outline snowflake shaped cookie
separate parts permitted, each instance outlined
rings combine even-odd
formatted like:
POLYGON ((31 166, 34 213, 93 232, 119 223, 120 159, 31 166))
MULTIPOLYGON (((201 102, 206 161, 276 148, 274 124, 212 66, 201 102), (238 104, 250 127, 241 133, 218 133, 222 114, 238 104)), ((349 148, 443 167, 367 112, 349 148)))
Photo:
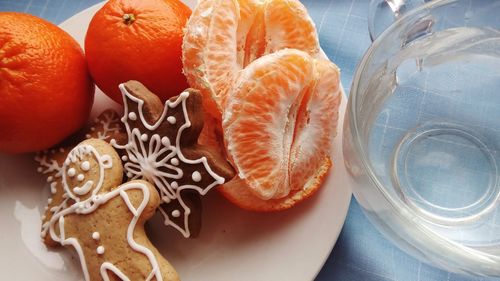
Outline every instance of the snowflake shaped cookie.
POLYGON ((117 149, 121 150, 126 176, 131 179, 145 179, 154 184, 160 193, 162 204, 159 209, 163 216, 165 224, 172 226, 179 231, 186 237, 194 237, 198 234, 201 222, 201 203, 200 196, 204 195, 215 186, 222 184, 234 176, 234 171, 227 161, 213 150, 198 144, 197 140, 203 126, 203 117, 201 95, 195 90, 189 89, 162 104, 158 97, 149 91, 140 83, 136 81, 130 81, 120 86, 124 102, 124 114, 122 119, 127 135, 127 140, 126 144, 119 144, 116 140, 111 142, 117 149))

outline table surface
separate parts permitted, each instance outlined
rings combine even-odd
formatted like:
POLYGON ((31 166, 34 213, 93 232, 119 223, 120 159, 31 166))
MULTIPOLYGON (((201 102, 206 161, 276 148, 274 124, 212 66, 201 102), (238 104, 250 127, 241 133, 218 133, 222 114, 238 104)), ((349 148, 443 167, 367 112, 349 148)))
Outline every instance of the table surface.
MULTIPOLYGON (((349 281, 353 280, 394 281, 485 281, 500 280, 499 278, 472 278, 443 271, 422 263, 402 252, 382 236, 371 224, 364 215, 353 197, 344 227, 336 245, 315 281, 349 281)), ((316 24, 320 39, 321 45, 327 55, 342 69, 342 82, 348 94, 356 66, 370 43, 367 27, 367 12, 369 0, 302 0, 316 24)), ((0 11, 15 11, 31 13, 58 24, 80 11, 97 3, 102 0, 0 0, 0 11)))

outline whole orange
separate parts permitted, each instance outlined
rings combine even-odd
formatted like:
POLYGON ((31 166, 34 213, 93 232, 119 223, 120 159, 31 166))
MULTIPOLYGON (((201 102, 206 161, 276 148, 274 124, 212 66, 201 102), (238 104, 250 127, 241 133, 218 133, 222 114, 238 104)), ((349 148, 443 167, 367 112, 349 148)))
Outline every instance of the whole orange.
POLYGON ((82 50, 76 41, 68 34, 58 27, 44 20, 27 14, 10 12, 0 12, 0 151, 11 153, 29 152, 43 149, 53 146, 83 126, 87 119, 92 105, 94 93, 94 87, 86 66, 86 62, 82 50))
POLYGON ((90 23, 85 40, 85 50, 91 75, 99 88, 106 94, 118 103, 123 103, 118 84, 131 80, 138 80, 153 92, 159 96, 162 101, 178 94, 188 86, 186 79, 182 72, 181 52, 183 36, 183 29, 191 13, 189 8, 178 0, 110 0, 95 14, 90 23))

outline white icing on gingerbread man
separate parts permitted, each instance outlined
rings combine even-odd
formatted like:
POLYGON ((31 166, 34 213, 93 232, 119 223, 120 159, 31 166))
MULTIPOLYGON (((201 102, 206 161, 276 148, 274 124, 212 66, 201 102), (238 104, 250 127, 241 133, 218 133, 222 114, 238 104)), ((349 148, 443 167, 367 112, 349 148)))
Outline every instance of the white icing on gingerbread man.
POLYGON ((78 253, 83 271, 85 280, 114 280, 111 275, 117 276, 125 281, 132 280, 177 280, 177 275, 171 267, 167 269, 171 276, 166 279, 160 270, 169 265, 161 256, 153 254, 152 245, 146 237, 142 228, 145 220, 152 216, 159 203, 159 197, 155 188, 145 181, 133 181, 117 186, 117 182, 121 182, 122 167, 117 154, 106 142, 98 140, 89 140, 78 145, 69 153, 62 167, 62 183, 68 199, 62 203, 74 202, 53 215, 48 223, 48 229, 51 239, 65 246, 72 246, 78 253), (140 274, 133 276, 129 274, 140 274))

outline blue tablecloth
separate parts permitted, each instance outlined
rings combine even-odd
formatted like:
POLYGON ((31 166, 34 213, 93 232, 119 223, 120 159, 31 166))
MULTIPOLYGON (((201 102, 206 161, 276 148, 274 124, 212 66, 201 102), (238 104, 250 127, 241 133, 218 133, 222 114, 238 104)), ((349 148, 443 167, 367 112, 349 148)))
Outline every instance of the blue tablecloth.
MULTIPOLYGON (((385 281, 480 281, 500 280, 491 278, 472 278, 450 273, 425 265, 397 249, 376 230, 365 217, 355 199, 353 198, 344 228, 334 249, 323 268, 317 277, 315 281, 347 281, 356 280, 385 281)), ((370 43, 367 27, 367 17, 368 0, 303 0, 316 24, 319 34, 322 47, 326 53, 342 70, 342 82, 348 94, 356 66, 370 43)), ((41 17, 58 24, 76 13, 101 1, 102 0, 0 0, 0 11, 17 11, 30 13, 41 17)))

